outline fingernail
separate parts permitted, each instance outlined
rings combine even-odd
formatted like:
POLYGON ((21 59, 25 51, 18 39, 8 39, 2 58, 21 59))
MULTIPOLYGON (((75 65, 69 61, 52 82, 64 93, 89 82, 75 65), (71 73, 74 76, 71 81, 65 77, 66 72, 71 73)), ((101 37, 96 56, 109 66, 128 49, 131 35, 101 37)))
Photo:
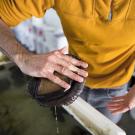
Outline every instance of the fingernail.
POLYGON ((64 92, 70 89, 71 87, 69 84, 66 89, 65 88, 64 92))
POLYGON ((84 80, 85 79, 81 78, 80 77, 79 82, 83 82, 84 80))
POLYGON ((84 63, 84 67, 87 68, 88 66, 88 64, 86 63, 84 63))
POLYGON ((85 75, 86 78, 88 75, 88 71, 85 75))

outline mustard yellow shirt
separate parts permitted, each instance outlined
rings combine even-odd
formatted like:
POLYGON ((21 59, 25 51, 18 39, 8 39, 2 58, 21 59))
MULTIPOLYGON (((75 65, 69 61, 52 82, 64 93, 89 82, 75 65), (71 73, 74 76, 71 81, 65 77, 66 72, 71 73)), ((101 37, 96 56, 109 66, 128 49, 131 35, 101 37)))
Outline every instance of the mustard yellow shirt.
POLYGON ((129 81, 133 72, 135 64, 135 0, 113 0, 113 3, 111 5, 111 0, 0 0, 0 16, 3 21, 9 26, 15 26, 21 22, 33 16, 42 17, 47 9, 52 8, 56 10, 61 20, 64 31, 69 43, 70 52, 79 56, 83 60, 89 63, 89 67, 88 69, 89 75, 86 82, 86 85, 92 88, 110 88, 120 86, 124 84, 129 81), (112 9, 112 20, 107 20, 111 9, 112 9))

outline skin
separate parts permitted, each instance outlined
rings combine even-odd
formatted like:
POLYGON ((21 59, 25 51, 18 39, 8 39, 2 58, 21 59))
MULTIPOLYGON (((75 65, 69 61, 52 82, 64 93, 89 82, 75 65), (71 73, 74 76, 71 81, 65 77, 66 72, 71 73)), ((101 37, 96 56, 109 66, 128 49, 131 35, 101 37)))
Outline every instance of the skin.
MULTIPOLYGON (((1 19, 0 22, 0 48, 3 53, 4 53, 19 67, 22 72, 28 75, 36 77, 40 77, 47 78, 53 82, 66 89, 70 89, 70 85, 56 76, 54 74, 55 71, 59 72, 59 73, 79 82, 83 82, 84 78, 88 76, 88 72, 84 70, 78 68, 78 66, 83 68, 87 68, 88 64, 84 62, 71 57, 64 54, 66 48, 65 48, 44 54, 33 54, 24 48, 18 43, 8 27, 1 19)), ((108 109, 114 114, 123 113, 135 107, 135 85, 134 85, 129 92, 129 93, 121 97, 116 97, 112 98, 112 101, 108 103, 108 109)))
POLYGON ((62 48, 62 49, 51 52, 44 54, 34 54, 30 52, 21 46, 16 40, 14 36, 11 32, 7 25, 1 20, 0 21, 0 47, 1 51, 7 55, 20 69, 22 72, 30 76, 47 78, 48 79, 66 89, 67 89, 71 88, 69 84, 53 74, 56 70, 59 73, 68 77, 79 82, 83 82, 84 78, 88 76, 88 75, 87 71, 83 70, 78 68, 78 66, 83 68, 87 68, 88 66, 88 64, 84 62, 71 57, 64 54, 66 48, 62 48))
POLYGON ((135 106, 135 84, 129 91, 126 95, 117 97, 113 97, 111 102, 109 102, 107 106, 108 108, 112 113, 112 114, 116 115, 114 114, 124 113, 134 108, 135 106))

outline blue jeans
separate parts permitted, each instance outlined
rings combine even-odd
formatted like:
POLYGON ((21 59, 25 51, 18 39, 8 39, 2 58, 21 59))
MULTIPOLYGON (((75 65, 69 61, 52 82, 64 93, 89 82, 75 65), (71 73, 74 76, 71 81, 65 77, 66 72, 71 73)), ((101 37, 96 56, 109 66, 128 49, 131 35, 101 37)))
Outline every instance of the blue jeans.
POLYGON ((107 108, 107 106, 106 106, 109 101, 111 101, 111 98, 115 96, 120 96, 125 95, 128 91, 128 84, 126 84, 122 86, 114 89, 111 88, 93 89, 86 87, 85 87, 83 92, 82 92, 81 96, 84 100, 90 104, 100 112, 110 119, 112 121, 115 123, 118 123, 120 120, 122 116, 122 114, 113 115, 107 108))

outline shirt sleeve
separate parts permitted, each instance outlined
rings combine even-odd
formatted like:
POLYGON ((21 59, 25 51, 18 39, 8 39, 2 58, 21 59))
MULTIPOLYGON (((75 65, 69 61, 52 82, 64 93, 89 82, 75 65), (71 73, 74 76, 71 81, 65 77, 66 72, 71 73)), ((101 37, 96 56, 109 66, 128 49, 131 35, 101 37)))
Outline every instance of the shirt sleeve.
POLYGON ((41 17, 45 14, 45 11, 49 8, 53 7, 54 1, 55 0, 0 0, 0 18, 10 27, 16 26, 17 25, 23 21, 32 17, 32 16, 41 17))

